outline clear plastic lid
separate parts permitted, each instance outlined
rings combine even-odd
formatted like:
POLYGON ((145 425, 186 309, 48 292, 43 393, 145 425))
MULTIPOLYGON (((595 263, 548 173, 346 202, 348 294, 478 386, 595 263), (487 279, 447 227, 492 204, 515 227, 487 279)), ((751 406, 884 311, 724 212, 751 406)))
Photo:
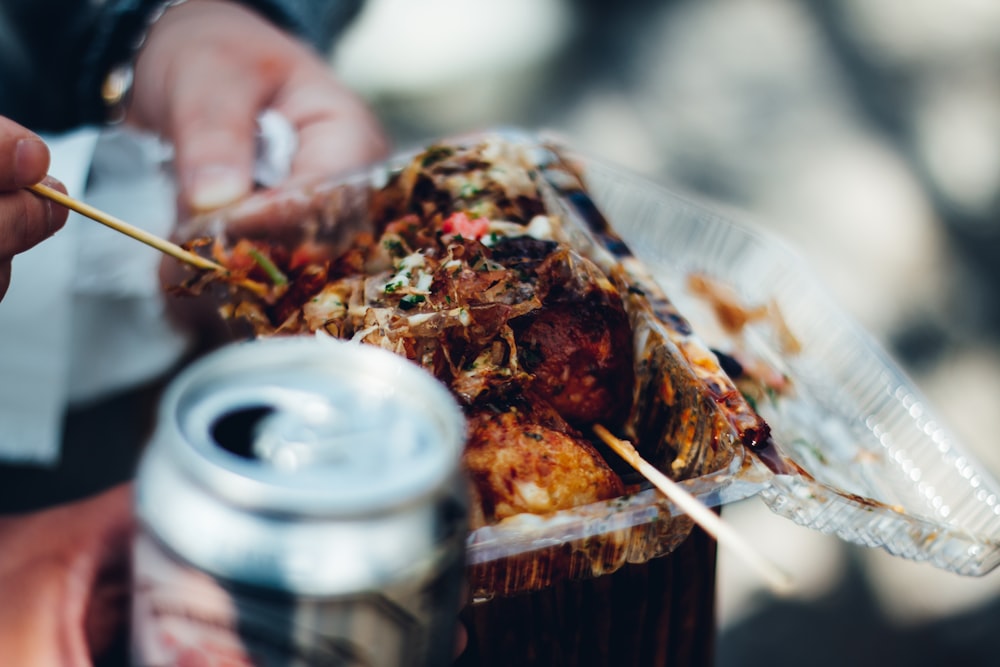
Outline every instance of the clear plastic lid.
POLYGON ((789 391, 757 406, 772 428, 779 457, 793 463, 786 474, 775 474, 764 466, 751 466, 752 483, 761 474, 768 478, 757 493, 772 511, 807 527, 964 575, 983 575, 1000 564, 1000 485, 935 415, 925 398, 879 345, 833 302, 801 259, 777 239, 752 226, 740 224, 657 185, 608 164, 578 156, 592 198, 630 247, 652 272, 697 331, 717 348, 738 344, 788 378, 789 391), (705 276, 733 290, 748 307, 763 303, 780 311, 785 326, 777 326, 769 319, 748 323, 736 342, 720 330, 710 307, 688 287, 692 276, 705 276), (785 325, 798 342, 798 350, 790 354, 787 350, 785 325))

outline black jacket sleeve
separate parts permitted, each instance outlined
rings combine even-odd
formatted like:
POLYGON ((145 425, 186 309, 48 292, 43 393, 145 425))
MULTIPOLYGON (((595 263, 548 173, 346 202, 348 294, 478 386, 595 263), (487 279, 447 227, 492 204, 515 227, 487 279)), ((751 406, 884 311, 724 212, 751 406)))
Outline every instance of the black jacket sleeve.
MULTIPOLYGON (((107 115, 100 93, 103 80, 112 68, 131 60, 133 48, 146 28, 148 20, 163 4, 163 0, 4 0, 0 5, 0 113, 36 131, 60 132, 84 125, 102 124, 107 115)), ((335 36, 353 17, 361 5, 361 0, 239 0, 322 51, 328 50, 335 36)))

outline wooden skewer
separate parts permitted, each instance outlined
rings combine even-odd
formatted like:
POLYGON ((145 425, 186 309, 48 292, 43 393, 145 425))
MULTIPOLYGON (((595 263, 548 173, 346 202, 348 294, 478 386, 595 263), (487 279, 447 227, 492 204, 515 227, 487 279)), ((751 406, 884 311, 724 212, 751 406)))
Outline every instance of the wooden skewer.
POLYGON ((704 504, 640 456, 634 447, 630 442, 617 438, 604 427, 598 424, 593 427, 595 432, 602 440, 655 486, 668 498, 722 545, 732 549, 758 571, 775 593, 784 594, 790 591, 792 586, 791 577, 776 566, 765 559, 734 530, 704 504))
POLYGON ((217 263, 184 249, 180 246, 142 230, 76 199, 68 196, 57 190, 40 183, 27 187, 32 191, 41 196, 51 200, 150 246, 181 261, 200 269, 217 271, 227 273, 226 269, 217 263))

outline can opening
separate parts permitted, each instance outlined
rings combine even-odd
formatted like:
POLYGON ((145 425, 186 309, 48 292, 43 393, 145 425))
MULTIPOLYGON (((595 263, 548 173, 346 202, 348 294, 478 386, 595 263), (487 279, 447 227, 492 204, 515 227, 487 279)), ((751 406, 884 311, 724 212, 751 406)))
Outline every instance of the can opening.
POLYGON ((255 446, 256 433, 259 423, 273 414, 277 410, 271 406, 260 405, 241 408, 224 414, 211 425, 211 435, 216 444, 227 451, 246 459, 259 459, 255 446))

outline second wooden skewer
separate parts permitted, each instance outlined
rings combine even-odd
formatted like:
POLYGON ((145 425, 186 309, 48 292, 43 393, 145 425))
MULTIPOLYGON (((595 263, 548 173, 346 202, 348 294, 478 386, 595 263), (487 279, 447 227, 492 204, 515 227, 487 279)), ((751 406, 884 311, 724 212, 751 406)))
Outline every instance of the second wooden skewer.
POLYGON ((135 239, 181 261, 197 268, 227 273, 226 269, 219 264, 187 250, 178 245, 136 227, 46 185, 40 183, 26 187, 33 192, 135 239))
POLYGON ((765 559, 756 551, 734 530, 704 504, 640 456, 631 443, 616 437, 599 424, 593 427, 596 434, 621 457, 655 486, 695 522, 722 545, 732 549, 754 568, 768 583, 775 593, 786 594, 791 590, 791 579, 787 574, 765 559))

